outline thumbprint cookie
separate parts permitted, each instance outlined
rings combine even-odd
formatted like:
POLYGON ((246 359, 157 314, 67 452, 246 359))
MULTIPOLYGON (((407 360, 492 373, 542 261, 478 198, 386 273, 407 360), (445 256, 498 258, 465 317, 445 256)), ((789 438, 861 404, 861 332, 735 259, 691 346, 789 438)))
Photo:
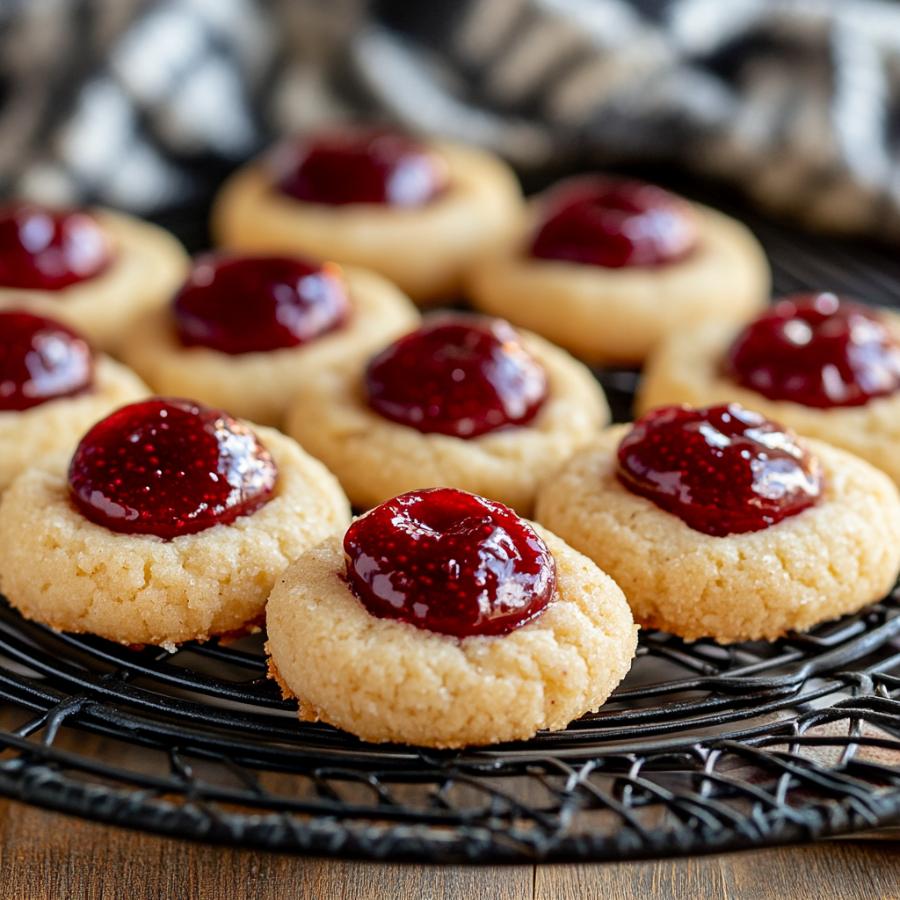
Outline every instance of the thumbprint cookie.
POLYGON ((213 210, 212 229, 221 246, 244 252, 299 254, 368 268, 388 278, 415 301, 422 304, 458 296, 464 272, 479 252, 500 242, 517 221, 523 201, 518 183, 509 166, 487 151, 445 142, 420 140, 385 129, 344 129, 289 139, 258 161, 238 171, 224 186, 213 210))
POLYGON ((299 389, 287 418, 287 431, 335 473, 355 505, 364 509, 412 489, 444 485, 483 494, 528 515, 539 482, 594 436, 609 419, 604 393, 587 369, 563 351, 536 336, 517 331, 502 320, 463 314, 434 314, 417 330, 398 339, 367 361, 354 357, 317 370, 299 389))
POLYGON ((775 638, 856 611, 888 593, 900 570, 900 500, 895 486, 886 475, 858 457, 814 439, 803 439, 757 413, 732 404, 699 409, 673 405, 652 410, 633 424, 608 429, 595 444, 576 455, 540 492, 536 513, 538 520, 610 573, 624 591, 638 622, 691 640, 707 636, 722 642, 775 638))
POLYGON ((19 473, 30 466, 59 453, 72 450, 85 430, 105 415, 123 404, 147 395, 149 390, 130 370, 102 354, 96 354, 79 334, 60 322, 20 309, 0 309, 0 491, 4 490, 19 473))
POLYGON ((279 682, 286 697, 298 697, 300 719, 325 721, 371 742, 398 742, 435 747, 458 747, 529 738, 541 729, 560 730, 575 718, 598 709, 629 670, 635 652, 637 631, 623 594, 611 578, 555 536, 518 516, 501 504, 454 489, 441 488, 411 492, 390 500, 355 521, 342 537, 334 536, 300 557, 277 582, 266 609, 271 675, 279 682))
POLYGON ((240 630, 260 619, 269 591, 289 562, 349 522, 349 506, 335 479, 291 440, 273 429, 253 428, 223 412, 181 399, 151 398, 117 410, 91 428, 78 445, 68 465, 29 468, 11 483, 0 504, 0 589, 23 615, 62 631, 88 632, 126 644, 155 644, 167 646, 240 630))
POLYGON ((211 254, 197 259, 189 276, 168 307, 156 309, 144 316, 119 349, 122 357, 160 394, 192 397, 260 424, 281 426, 286 408, 299 387, 318 369, 344 357, 365 357, 384 343, 416 326, 420 317, 415 307, 394 286, 379 276, 363 270, 310 262, 296 257, 211 254))
POLYGON ((846 449, 883 470, 900 485, 900 314, 870 307, 827 293, 788 296, 741 330, 723 323, 709 323, 665 341, 648 363, 637 401, 640 411, 668 403, 708 404, 734 400, 786 424, 800 433, 846 449))
POLYGON ((0 308, 17 307, 50 317, 76 328, 98 349, 115 351, 121 337, 131 329, 136 318, 149 309, 163 306, 184 278, 189 264, 188 256, 175 238, 159 227, 112 210, 60 210, 29 203, 12 203, 0 206, 0 308))
POLYGON ((594 365, 638 365, 667 334, 689 330, 710 317, 733 323, 747 320, 764 305, 768 296, 770 275, 766 258, 756 239, 744 225, 717 211, 689 201, 648 183, 605 176, 581 176, 562 182, 535 199, 502 249, 488 248, 473 265, 467 285, 473 303, 479 309, 534 331, 594 365))

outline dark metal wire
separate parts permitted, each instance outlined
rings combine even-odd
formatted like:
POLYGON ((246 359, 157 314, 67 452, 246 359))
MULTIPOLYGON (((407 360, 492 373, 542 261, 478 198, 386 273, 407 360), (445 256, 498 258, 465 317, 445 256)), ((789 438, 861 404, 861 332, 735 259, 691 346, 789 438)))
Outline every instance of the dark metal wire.
MULTIPOLYGON (((3 602, 0 612, 0 793, 43 806, 111 823, 189 838, 307 853, 386 859, 493 862, 622 859, 773 845, 900 823, 900 600, 896 594, 858 614, 779 641, 721 647, 706 640, 688 644, 660 632, 644 632, 632 672, 605 708, 559 732, 483 750, 441 752, 365 743, 325 725, 300 723, 266 677, 260 639, 186 646, 173 655, 154 648, 132 650, 90 637, 64 636, 23 620, 3 602)), ((833 287, 884 302, 896 302, 900 265, 875 249, 797 237, 763 222, 757 223, 775 264, 777 290, 833 287)), ((626 416, 636 376, 629 372, 605 372, 602 379, 620 417, 626 416)))
POLYGON ((0 699, 23 712, 19 726, 0 735, 0 792, 49 807, 125 825, 196 838, 300 851, 385 858, 448 860, 603 859, 704 851, 803 839, 900 821, 900 602, 893 597, 866 612, 780 642, 723 648, 705 641, 689 645, 659 632, 645 633, 633 672, 607 707, 562 732, 485 750, 454 753, 368 745, 326 726, 299 724, 266 681, 259 645, 187 647, 172 655, 149 649, 134 652, 93 638, 54 634, 0 606, 0 699), (218 674, 203 673, 211 662, 218 674))

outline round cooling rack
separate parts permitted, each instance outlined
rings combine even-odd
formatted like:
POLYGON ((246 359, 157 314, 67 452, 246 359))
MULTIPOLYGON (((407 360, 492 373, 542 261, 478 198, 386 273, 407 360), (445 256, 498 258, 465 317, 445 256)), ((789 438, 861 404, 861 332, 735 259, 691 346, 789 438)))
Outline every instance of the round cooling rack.
MULTIPOLYGON (((633 670, 601 712, 529 741, 461 752, 440 752, 393 745, 369 745, 323 724, 300 723, 266 675, 260 634, 232 644, 185 645, 173 654, 157 648, 131 649, 90 637, 63 635, 26 621, 0 600, 0 794, 104 822, 193 839, 313 854, 396 860, 475 862, 598 861, 759 847, 900 824, 900 590, 858 614, 776 642, 722 646, 704 640, 688 644, 661 632, 643 631, 633 670)), ((752 221, 773 260, 776 292, 833 288, 879 303, 898 303, 900 261, 877 249, 799 235, 764 221, 752 221)), ((619 418, 627 417, 636 374, 620 371, 599 374, 619 418)))

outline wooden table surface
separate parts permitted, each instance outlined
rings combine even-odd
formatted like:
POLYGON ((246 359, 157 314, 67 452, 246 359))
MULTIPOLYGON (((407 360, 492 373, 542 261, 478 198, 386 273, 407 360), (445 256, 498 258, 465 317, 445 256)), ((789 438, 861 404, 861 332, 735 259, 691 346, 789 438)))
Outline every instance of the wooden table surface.
POLYGON ((0 899, 91 898, 138 900, 170 897, 221 900, 236 898, 298 898, 370 900, 374 898, 445 898, 452 900, 509 900, 521 898, 691 898, 789 898, 793 900, 828 900, 832 898, 900 898, 900 841, 884 840, 832 841, 811 846, 667 861, 597 865, 486 867, 399 865, 332 861, 202 845, 106 827, 0 800, 0 899))

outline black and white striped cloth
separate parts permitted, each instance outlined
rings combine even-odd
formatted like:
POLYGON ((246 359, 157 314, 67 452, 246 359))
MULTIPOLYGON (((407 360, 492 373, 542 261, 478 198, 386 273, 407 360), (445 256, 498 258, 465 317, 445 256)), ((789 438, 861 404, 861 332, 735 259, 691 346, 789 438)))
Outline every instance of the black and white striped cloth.
POLYGON ((223 173, 278 135, 334 119, 365 116, 492 147, 523 168, 576 161, 600 165, 658 159, 728 179, 761 204, 814 226, 900 237, 900 5, 889 0, 284 0, 0 0, 0 192, 30 194, 53 202, 98 201, 145 214, 206 199, 223 173))

